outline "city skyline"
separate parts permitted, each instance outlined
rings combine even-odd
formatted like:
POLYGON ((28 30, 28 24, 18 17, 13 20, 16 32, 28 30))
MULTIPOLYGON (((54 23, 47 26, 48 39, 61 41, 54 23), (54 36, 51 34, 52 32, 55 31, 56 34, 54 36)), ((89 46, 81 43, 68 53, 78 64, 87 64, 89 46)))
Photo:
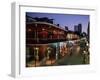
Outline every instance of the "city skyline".
POLYGON ((54 21, 54 24, 58 24, 61 26, 59 27, 65 28, 65 26, 67 26, 69 30, 75 31, 74 30, 74 26, 80 24, 82 24, 82 32, 86 32, 87 34, 88 23, 90 22, 89 17, 89 15, 85 15, 73 14, 65 14, 51 13, 38 13, 30 12, 26 12, 26 16, 27 15, 34 18, 35 17, 40 17, 38 18, 44 17, 48 17, 50 19, 54 19, 53 23, 54 21))

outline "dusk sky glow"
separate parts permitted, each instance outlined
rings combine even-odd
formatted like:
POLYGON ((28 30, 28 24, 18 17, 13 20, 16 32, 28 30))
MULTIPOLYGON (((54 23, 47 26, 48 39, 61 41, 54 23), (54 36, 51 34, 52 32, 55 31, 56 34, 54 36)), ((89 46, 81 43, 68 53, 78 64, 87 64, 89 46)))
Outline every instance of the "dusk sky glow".
POLYGON ((56 13, 58 14, 52 13, 37 13, 31 12, 27 12, 26 15, 27 15, 34 18, 35 17, 40 17, 38 18, 44 17, 48 17, 50 19, 54 19, 54 24, 60 24, 60 28, 61 27, 65 28, 63 27, 68 26, 68 29, 74 31, 74 26, 80 24, 82 24, 82 32, 86 32, 87 33, 88 22, 90 22, 89 15, 82 15, 76 14, 78 15, 74 14, 60 14, 56 13))

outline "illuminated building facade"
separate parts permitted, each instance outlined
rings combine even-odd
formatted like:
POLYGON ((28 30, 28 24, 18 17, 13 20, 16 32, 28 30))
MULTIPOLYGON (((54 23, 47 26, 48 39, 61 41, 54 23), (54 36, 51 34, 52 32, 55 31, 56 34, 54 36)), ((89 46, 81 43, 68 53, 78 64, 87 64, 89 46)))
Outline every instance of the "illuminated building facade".
POLYGON ((72 40, 77 40, 79 39, 79 35, 76 33, 72 31, 66 30, 58 26, 51 23, 38 21, 33 21, 35 22, 27 22, 26 27, 26 66, 42 66, 54 64, 56 61, 57 60, 61 58, 66 55, 69 55, 69 53, 68 53, 70 49, 68 43, 69 45, 69 41, 72 40), (33 65, 31 65, 27 64, 31 61, 33 61, 33 65))

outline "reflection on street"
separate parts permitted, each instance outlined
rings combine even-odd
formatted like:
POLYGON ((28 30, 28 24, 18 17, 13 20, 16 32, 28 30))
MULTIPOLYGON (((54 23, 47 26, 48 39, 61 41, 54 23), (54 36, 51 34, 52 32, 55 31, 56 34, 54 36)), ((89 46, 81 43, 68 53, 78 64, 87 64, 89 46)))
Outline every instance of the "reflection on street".
POLYGON ((27 53, 26 58, 26 66, 29 67, 44 66, 50 66, 65 65, 70 65, 85 64, 89 64, 89 45, 86 44, 88 44, 86 40, 85 39, 81 40, 83 39, 80 40, 66 41, 63 42, 51 43, 43 45, 42 44, 36 45, 27 45, 26 50, 27 53))

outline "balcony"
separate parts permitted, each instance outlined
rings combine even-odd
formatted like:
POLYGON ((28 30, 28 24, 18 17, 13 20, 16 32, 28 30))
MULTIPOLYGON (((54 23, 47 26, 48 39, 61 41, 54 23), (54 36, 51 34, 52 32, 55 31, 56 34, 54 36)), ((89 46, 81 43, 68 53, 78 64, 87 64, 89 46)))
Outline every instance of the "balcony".
POLYGON ((52 38, 43 38, 45 39, 41 38, 26 38, 26 44, 45 44, 58 42, 66 41, 66 39, 65 38, 61 38, 59 39, 55 38, 51 39, 52 38))

